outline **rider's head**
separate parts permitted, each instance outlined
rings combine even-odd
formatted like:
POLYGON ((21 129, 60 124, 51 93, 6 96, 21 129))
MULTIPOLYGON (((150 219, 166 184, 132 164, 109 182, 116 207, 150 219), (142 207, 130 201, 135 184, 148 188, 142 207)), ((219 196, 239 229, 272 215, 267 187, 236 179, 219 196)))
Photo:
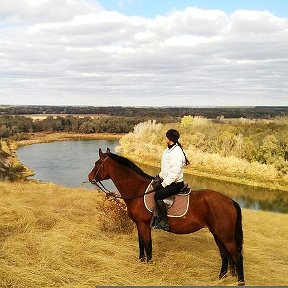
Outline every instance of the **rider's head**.
POLYGON ((175 143, 177 143, 179 139, 180 135, 178 131, 174 129, 169 129, 166 133, 166 138, 172 142, 175 143))

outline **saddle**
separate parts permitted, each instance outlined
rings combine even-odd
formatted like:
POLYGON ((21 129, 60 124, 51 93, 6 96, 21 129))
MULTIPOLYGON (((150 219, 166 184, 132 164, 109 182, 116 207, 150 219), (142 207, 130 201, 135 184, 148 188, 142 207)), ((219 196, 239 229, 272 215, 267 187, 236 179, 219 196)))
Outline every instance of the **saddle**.
MULTIPOLYGON (((185 215, 188 209, 189 205, 189 195, 191 192, 191 188, 187 186, 189 184, 185 184, 183 188, 177 193, 179 194, 173 195, 168 197, 163 200, 166 205, 167 211, 167 215, 170 217, 181 217, 185 215)), ((155 203, 154 196, 155 192, 152 192, 153 188, 151 184, 153 183, 151 182, 148 186, 145 192, 144 201, 145 206, 150 212, 154 212, 155 210, 155 203)))

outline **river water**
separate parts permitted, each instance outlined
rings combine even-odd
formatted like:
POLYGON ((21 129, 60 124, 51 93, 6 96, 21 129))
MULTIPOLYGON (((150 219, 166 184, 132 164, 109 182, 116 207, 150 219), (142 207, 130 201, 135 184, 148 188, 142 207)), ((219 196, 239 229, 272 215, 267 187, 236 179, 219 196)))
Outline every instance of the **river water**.
MULTIPOLYGON (((23 164, 33 170, 33 172, 36 174, 29 179, 35 179, 47 182, 51 182, 70 187, 94 188, 90 183, 82 185, 83 182, 88 180, 88 174, 94 166, 95 161, 99 158, 98 156, 99 147, 105 152, 108 146, 111 150, 111 152, 115 152, 115 148, 118 144, 118 141, 112 140, 72 140, 70 141, 57 141, 49 143, 34 144, 32 145, 20 147, 17 151, 18 157, 23 164)), ((103 181, 104 185, 108 185, 108 189, 116 189, 112 181, 103 181)))
MULTIPOLYGON (((47 182, 51 182, 70 187, 80 187, 90 189, 96 189, 90 184, 82 184, 87 178, 88 174, 94 166, 95 162, 98 158, 99 147, 105 152, 108 146, 113 153, 118 145, 118 141, 114 140, 72 140, 70 141, 59 141, 48 143, 35 144, 27 146, 20 147, 17 151, 20 161, 26 166, 32 169, 36 174, 30 178, 47 182)), ((223 193, 237 201, 242 208, 266 210, 277 212, 288 212, 288 193, 260 188, 255 188, 244 185, 237 185, 200 177, 194 177, 190 175, 185 175, 184 179, 193 190, 206 188, 218 191, 223 193)), ((143 165, 136 163, 140 168, 150 175, 155 175, 159 173, 159 169, 143 165)), ((109 179, 102 183, 110 190, 114 191, 117 189, 109 179)))

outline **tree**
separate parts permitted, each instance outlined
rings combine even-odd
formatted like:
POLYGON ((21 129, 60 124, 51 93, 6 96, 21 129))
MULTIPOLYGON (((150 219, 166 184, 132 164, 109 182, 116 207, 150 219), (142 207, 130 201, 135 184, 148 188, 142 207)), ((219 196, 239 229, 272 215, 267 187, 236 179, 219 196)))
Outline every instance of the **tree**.
POLYGON ((259 150, 257 158, 260 163, 271 164, 272 164, 277 161, 277 159, 281 157, 281 150, 280 148, 278 139, 273 135, 267 135, 263 140, 259 150))
POLYGON ((219 136, 219 141, 218 139, 220 146, 220 151, 223 156, 228 156, 230 155, 233 148, 235 144, 235 138, 233 133, 227 131, 223 131, 219 136))

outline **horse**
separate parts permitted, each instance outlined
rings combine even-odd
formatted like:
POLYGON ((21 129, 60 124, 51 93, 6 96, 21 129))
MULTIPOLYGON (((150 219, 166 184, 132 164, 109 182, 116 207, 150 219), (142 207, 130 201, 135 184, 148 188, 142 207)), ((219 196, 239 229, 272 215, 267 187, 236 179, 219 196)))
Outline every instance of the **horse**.
MULTIPOLYGON (((186 214, 182 217, 168 217, 170 229, 169 232, 177 234, 186 234, 195 232, 203 228, 208 228, 212 235, 220 252, 222 263, 219 275, 219 279, 223 278, 227 275, 228 267, 232 275, 238 277, 238 285, 245 285, 244 276, 242 248, 243 241, 242 220, 241 209, 238 203, 221 193, 211 190, 204 189, 200 190, 193 190, 189 195, 189 206, 186 214)), ((154 177, 147 174, 129 159, 111 152, 109 148, 103 153, 100 147, 99 152, 99 158, 95 163, 95 165, 88 175, 88 180, 99 187, 99 183, 103 185, 100 181, 110 179, 112 180, 119 192, 127 207, 127 211, 128 215, 137 226, 139 249, 139 257, 140 261, 152 262, 152 244, 151 229, 150 225, 153 214, 145 207, 144 198, 145 191, 150 184, 154 177)))

